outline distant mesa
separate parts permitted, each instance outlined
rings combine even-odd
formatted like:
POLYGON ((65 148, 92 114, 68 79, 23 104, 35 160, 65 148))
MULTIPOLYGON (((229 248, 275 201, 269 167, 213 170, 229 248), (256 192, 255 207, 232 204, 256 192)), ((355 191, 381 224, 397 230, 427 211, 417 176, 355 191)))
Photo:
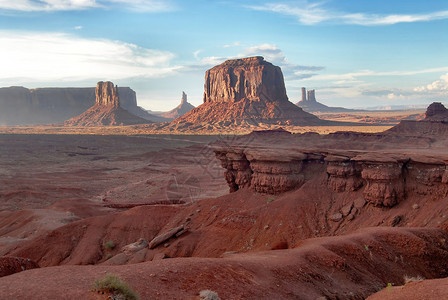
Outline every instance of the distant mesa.
POLYGON ((184 92, 182 92, 182 96, 181 103, 175 108, 167 112, 160 113, 159 116, 172 120, 173 120, 180 117, 184 115, 190 111, 195 107, 187 101, 187 94, 184 92))
MULTIPOLYGON (((32 125, 56 123, 62 123, 67 120, 81 114, 94 105, 96 100, 95 87, 79 88, 44 88, 28 89, 24 87, 8 87, 4 88, 0 88, 0 126, 28 125, 32 125)), ((120 106, 136 116, 155 122, 165 122, 169 120, 159 116, 152 115, 137 105, 136 92, 128 87, 118 87, 118 91, 120 98, 120 106)))
POLYGON ((90 108, 82 114, 76 117, 70 119, 64 122, 64 126, 107 126, 128 125, 132 125, 150 123, 150 121, 139 117, 129 112, 121 107, 118 89, 119 88, 109 81, 105 82, 99 81, 95 91, 96 98, 95 105, 90 108))
POLYGON ((441 135, 446 136, 448 133, 448 111, 442 103, 438 102, 434 102, 429 105, 426 111, 424 119, 419 121, 411 120, 402 120, 399 124, 392 128, 386 131, 387 132, 404 134, 411 135, 420 135, 424 136, 435 135, 441 135))
POLYGON ((289 101, 286 92, 282 71, 279 67, 265 61, 263 57, 258 56, 248 58, 229 60, 206 71, 204 89, 203 104, 193 109, 183 116, 173 121, 170 125, 179 129, 187 127, 197 128, 210 126, 219 127, 254 125, 260 124, 315 125, 322 124, 326 122, 304 111, 289 101))
POLYGON ((315 95, 315 90, 309 90, 307 91, 305 87, 302 87, 301 92, 301 99, 296 105, 302 108, 304 111, 313 113, 314 112, 332 112, 336 113, 343 112, 351 112, 355 111, 355 110, 343 108, 344 107, 330 107, 323 104, 317 101, 315 95))

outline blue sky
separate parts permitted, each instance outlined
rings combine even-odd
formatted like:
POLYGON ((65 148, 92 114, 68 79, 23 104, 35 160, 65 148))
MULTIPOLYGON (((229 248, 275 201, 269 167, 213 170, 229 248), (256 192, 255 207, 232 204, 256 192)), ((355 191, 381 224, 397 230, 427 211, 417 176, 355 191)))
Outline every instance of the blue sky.
POLYGON ((360 107, 417 104, 426 104, 436 101, 448 102, 448 0, 415 1, 411 0, 386 0, 268 1, 144 0, 0 0, 0 87, 19 85, 31 88, 40 87, 93 86, 100 80, 110 80, 121 86, 129 86, 137 92, 139 105, 152 110, 168 110, 179 104, 182 90, 188 94, 189 103, 201 105, 205 71, 227 59, 259 55, 282 68, 290 101, 298 102, 301 88, 316 89, 316 100, 331 106, 360 107))

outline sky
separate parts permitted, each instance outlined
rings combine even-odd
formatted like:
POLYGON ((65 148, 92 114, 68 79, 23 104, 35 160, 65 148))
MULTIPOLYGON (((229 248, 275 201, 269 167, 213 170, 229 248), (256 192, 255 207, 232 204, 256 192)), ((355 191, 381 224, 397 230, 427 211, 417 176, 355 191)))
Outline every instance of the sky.
POLYGON ((29 88, 46 87, 94 87, 98 81, 110 80, 119 86, 128 86, 136 91, 138 104, 147 110, 166 111, 180 104, 182 90, 187 93, 189 102, 196 106, 201 104, 206 70, 229 59, 260 55, 270 62, 282 68, 289 100, 295 103, 300 100, 302 87, 316 90, 316 100, 327 105, 354 108, 428 104, 435 101, 448 102, 448 0, 442 0, 332 0, 314 1, 310 0, 284 1, 232 0, 224 1, 200 0, 0 0, 0 87, 21 86, 29 88))

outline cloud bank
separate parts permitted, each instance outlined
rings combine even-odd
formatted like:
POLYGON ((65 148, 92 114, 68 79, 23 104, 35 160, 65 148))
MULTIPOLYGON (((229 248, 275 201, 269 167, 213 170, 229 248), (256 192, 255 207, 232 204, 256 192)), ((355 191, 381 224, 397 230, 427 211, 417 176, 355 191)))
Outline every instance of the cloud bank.
POLYGON ((282 50, 275 45, 266 43, 244 48, 241 53, 233 56, 217 56, 199 57, 200 50, 194 52, 193 54, 197 61, 196 63, 188 65, 184 69, 184 71, 191 71, 204 70, 220 64, 229 59, 234 59, 255 56, 263 56, 265 60, 281 67, 285 78, 288 80, 297 80, 312 77, 318 75, 316 72, 325 69, 321 66, 311 66, 292 64, 286 57, 282 50))
POLYGON ((170 65, 175 55, 169 52, 144 48, 132 44, 104 39, 88 39, 66 34, 5 31, 0 31, 0 64, 2 68, 0 79, 4 82, 37 81, 41 82, 45 81, 52 82, 71 81, 108 78, 113 80, 117 79, 137 77, 158 78, 173 74, 179 67, 170 65))
POLYGON ((440 11, 424 14, 392 14, 386 15, 376 14, 340 12, 327 9, 324 7, 323 3, 315 3, 301 2, 300 5, 295 5, 284 3, 268 3, 261 5, 246 6, 250 9, 258 11, 266 11, 294 17, 298 20, 299 23, 306 25, 313 25, 325 22, 331 22, 343 24, 347 24, 367 26, 384 25, 391 25, 401 23, 423 22, 444 19, 448 19, 448 11, 440 11))
POLYGON ((0 10, 21 11, 27 12, 42 11, 50 12, 51 11, 59 11, 82 10, 96 8, 100 8, 104 9, 116 6, 130 10, 140 12, 162 12, 174 10, 175 6, 168 0, 13 0, 15 1, 7 0, 0 0, 0 10))
POLYGON ((420 92, 434 92, 443 93, 447 95, 448 97, 448 73, 447 73, 439 77, 441 78, 425 86, 416 87, 413 91, 420 92))

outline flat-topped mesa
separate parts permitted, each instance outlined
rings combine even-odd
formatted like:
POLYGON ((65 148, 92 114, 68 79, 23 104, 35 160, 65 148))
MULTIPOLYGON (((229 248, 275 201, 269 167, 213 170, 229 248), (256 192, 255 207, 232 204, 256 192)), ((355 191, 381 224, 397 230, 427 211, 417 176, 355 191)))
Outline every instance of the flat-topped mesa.
POLYGON ((112 106, 116 107, 120 106, 119 96, 118 91, 118 87, 111 82, 109 81, 105 82, 101 81, 97 83, 97 86, 95 92, 96 98, 95 105, 106 106, 112 106))
POLYGON ((204 93, 203 99, 204 103, 211 102, 238 102, 244 99, 252 101, 264 101, 268 102, 279 101, 283 102, 288 101, 282 72, 280 68, 266 61, 260 56, 239 59, 229 60, 207 71, 205 76, 204 93))

